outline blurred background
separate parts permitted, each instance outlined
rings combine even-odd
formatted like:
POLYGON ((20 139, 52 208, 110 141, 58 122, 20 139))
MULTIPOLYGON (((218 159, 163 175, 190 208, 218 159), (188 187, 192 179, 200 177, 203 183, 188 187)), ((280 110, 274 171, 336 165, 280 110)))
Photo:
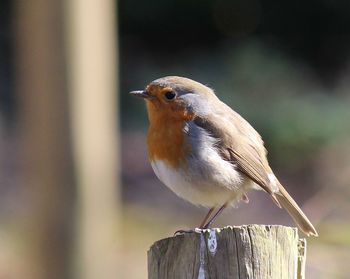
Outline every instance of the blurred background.
MULTIPOLYGON (((143 101, 129 96, 128 91, 141 89, 152 80, 167 75, 186 76, 215 88, 218 96, 242 115, 261 133, 269 151, 269 159, 278 176, 318 229, 320 237, 308 239, 307 278, 348 278, 350 255, 350 146, 350 1, 205 0, 200 2, 192 0, 113 1, 109 0, 42 0, 22 1, 0 0, 0 278, 8 279, 81 278, 147 278, 147 250, 154 241, 171 235, 178 229, 194 228, 207 212, 179 199, 157 180, 148 163, 145 141, 148 123, 143 101)), ((228 210, 218 219, 217 226, 257 223, 294 225, 288 215, 274 205, 264 193, 250 193, 250 204, 238 204, 237 208, 228 210)))

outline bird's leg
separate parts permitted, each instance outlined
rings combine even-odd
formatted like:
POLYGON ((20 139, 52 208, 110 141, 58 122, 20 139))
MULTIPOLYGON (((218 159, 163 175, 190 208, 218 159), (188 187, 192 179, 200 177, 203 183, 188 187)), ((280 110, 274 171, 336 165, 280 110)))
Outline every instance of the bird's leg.
POLYGON ((214 221, 219 214, 227 207, 228 203, 227 202, 223 204, 218 210, 209 220, 202 228, 203 229, 208 229, 214 221))
MULTIPOLYGON (((215 207, 214 207, 210 208, 210 209, 206 215, 204 219, 201 223, 199 227, 199 229, 203 229, 206 223, 213 211, 214 211, 215 207)), ((190 233, 196 231, 194 230, 177 230, 174 234, 174 235, 186 233, 190 233)))
POLYGON ((215 207, 212 207, 212 209, 211 207, 205 217, 201 223, 198 228, 201 229, 203 229, 209 218, 213 211, 214 211, 215 207))
MULTIPOLYGON (((205 215, 204 219, 201 224, 200 224, 198 228, 201 229, 203 229, 210 216, 213 212, 215 208, 216 207, 211 207, 213 208, 210 208, 207 214, 208 215, 205 215)), ((194 230, 178 230, 173 234, 175 235, 185 233, 190 233, 196 231, 194 230)))

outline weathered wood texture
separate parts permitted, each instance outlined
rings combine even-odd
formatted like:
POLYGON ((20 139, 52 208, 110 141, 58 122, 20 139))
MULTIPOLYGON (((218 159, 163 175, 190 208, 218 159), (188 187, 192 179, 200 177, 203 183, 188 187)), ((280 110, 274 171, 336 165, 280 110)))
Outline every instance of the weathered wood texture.
POLYGON ((305 267, 306 239, 299 239, 297 229, 281 226, 247 225, 248 226, 230 227, 201 231, 179 235, 161 240, 154 243, 148 252, 148 279, 196 278, 201 279, 208 278, 215 279, 223 278, 227 279, 231 278, 276 279, 305 279, 304 273, 305 267))

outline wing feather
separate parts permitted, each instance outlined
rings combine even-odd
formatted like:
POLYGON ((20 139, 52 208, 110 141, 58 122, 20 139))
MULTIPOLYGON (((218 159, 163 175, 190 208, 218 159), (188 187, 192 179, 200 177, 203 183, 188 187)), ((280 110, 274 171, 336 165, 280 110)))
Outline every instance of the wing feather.
POLYGON ((209 118, 198 116, 194 117, 194 123, 205 130, 214 137, 218 138, 217 148, 218 148, 223 159, 231 162, 244 174, 261 187, 267 192, 273 195, 274 191, 270 185, 271 183, 268 174, 273 172, 272 171, 267 162, 266 153, 263 142, 260 136, 248 122, 237 113, 220 101, 219 106, 220 108, 209 118))

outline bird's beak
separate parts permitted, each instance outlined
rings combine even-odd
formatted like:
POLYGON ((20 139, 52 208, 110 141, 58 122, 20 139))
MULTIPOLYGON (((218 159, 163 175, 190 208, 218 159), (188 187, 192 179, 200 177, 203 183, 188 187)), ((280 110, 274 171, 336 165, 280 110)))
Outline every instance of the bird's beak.
POLYGON ((152 97, 146 92, 148 91, 143 90, 139 90, 137 91, 132 91, 128 94, 130 94, 134 96, 141 97, 146 99, 152 97))

